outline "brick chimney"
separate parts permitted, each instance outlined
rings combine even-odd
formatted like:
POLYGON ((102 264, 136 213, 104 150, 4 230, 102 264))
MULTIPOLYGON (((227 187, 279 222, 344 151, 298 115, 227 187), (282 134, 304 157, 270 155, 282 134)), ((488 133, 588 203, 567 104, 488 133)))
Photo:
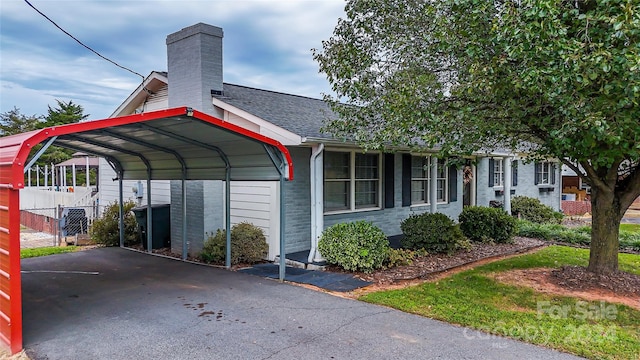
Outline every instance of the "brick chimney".
MULTIPOLYGON (((203 23, 199 23, 166 36, 168 67, 168 108, 187 106, 211 115, 221 117, 215 111, 212 104, 212 91, 222 91, 223 81, 223 64, 222 51, 223 29, 203 23)), ((197 254, 202 248, 207 233, 215 233, 216 229, 224 228, 224 221, 220 209, 224 208, 222 181, 186 181, 186 188, 188 209, 187 224, 182 223, 182 181, 171 181, 171 246, 173 251, 181 254, 183 241, 182 228, 187 226, 188 250, 191 255, 197 254)))
POLYGON ((215 114, 211 99, 211 91, 222 91, 223 77, 222 43, 223 37, 223 32, 222 28, 202 23, 198 23, 167 36, 166 40, 168 64, 168 104, 169 108, 184 106, 188 106, 200 111, 213 115, 215 114))

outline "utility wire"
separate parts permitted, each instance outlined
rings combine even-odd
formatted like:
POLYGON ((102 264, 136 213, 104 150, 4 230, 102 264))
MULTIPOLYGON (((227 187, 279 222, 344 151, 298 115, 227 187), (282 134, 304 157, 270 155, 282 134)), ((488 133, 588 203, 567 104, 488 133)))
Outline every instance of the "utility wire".
POLYGON ((97 55, 99 57, 109 62, 118 67, 138 76, 141 77, 144 83, 144 76, 139 73, 119 64, 112 60, 104 56, 82 42, 64 29, 51 19, 45 14, 38 9, 27 0, 23 0, 38 13, 50 22, 60 30, 85 48, 97 55))

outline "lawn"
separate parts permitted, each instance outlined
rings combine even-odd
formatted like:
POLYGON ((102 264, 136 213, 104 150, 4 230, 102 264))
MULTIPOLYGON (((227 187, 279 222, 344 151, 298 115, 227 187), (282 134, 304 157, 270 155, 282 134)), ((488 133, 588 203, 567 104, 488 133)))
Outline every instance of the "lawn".
MULTIPOLYGON (((565 265, 586 265, 588 261, 588 250, 559 246, 550 246, 537 252, 488 264, 432 282, 409 288, 372 293, 362 296, 360 300, 378 304, 483 331, 461 330, 461 336, 467 337, 470 341, 483 340, 495 342, 499 345, 500 337, 485 335, 489 333, 512 338, 572 353, 592 359, 640 359, 640 311, 622 305, 599 302, 587 302, 574 298, 540 293, 530 288, 502 284, 492 278, 492 274, 510 270, 544 267, 556 268, 565 265)), ((621 270, 640 275, 640 255, 620 254, 619 260, 621 270)))
POLYGON ((636 224, 624 223, 622 224, 620 224, 620 229, 621 231, 625 231, 633 233, 640 233, 640 224, 636 224))
POLYGON ((75 246, 67 246, 65 247, 47 247, 33 248, 21 249, 20 256, 22 259, 27 258, 45 256, 63 253, 75 252, 79 248, 75 246))

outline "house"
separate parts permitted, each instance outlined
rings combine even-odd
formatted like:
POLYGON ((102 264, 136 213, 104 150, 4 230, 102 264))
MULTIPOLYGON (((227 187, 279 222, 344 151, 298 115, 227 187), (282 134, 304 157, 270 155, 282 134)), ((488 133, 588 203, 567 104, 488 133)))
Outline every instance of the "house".
MULTIPOLYGON (((511 194, 536 197, 556 210, 560 207, 560 168, 553 162, 527 163, 521 154, 505 153, 478 154, 468 159, 467 165, 462 168, 451 167, 427 153, 413 154, 401 149, 395 153, 364 152, 354 144, 339 141, 321 132, 322 122, 333 114, 325 102, 318 99, 230 84, 223 81, 222 47, 223 33, 221 28, 199 23, 169 35, 167 40, 168 72, 151 72, 145 80, 113 113, 112 117, 181 106, 189 106, 226 121, 277 140, 288 148, 294 163, 294 181, 284 183, 285 203, 279 203, 280 182, 231 182, 231 223, 248 221, 264 228, 270 247, 269 257, 273 259, 279 253, 278 242, 280 231, 285 231, 286 253, 308 253, 308 261, 320 259, 320 254, 315 251, 318 238, 326 227, 340 222, 360 220, 371 221, 390 236, 400 234, 400 222, 410 215, 438 211, 456 219, 465 205, 489 206, 493 201, 503 203, 508 210, 511 194), (279 216, 286 216, 286 229, 279 228, 279 216)), ((152 203, 171 203, 171 230, 172 246, 179 250, 182 242, 182 226, 188 226, 189 252, 199 252, 206 235, 224 227, 223 183, 219 181, 187 181, 187 224, 182 224, 181 181, 153 181, 152 186, 152 203)), ((117 201, 118 190, 114 175, 104 159, 100 165, 101 204, 117 201)), ((135 182, 125 184, 124 189, 136 188, 135 182)), ((132 191, 129 195, 132 200, 135 195, 132 191)))

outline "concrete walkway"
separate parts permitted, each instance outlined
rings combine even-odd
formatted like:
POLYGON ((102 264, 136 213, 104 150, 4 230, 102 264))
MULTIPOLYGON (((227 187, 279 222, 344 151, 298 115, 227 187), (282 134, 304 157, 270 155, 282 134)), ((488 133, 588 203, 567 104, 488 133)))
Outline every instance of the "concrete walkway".
POLYGON ((55 236, 50 234, 29 229, 22 229, 20 233, 20 248, 33 248, 42 247, 55 246, 55 236))
POLYGON ((570 355, 366 303, 345 299, 260 277, 157 257, 117 248, 103 248, 79 252, 23 260, 24 337, 28 355, 33 359, 367 359, 578 359, 570 355))

